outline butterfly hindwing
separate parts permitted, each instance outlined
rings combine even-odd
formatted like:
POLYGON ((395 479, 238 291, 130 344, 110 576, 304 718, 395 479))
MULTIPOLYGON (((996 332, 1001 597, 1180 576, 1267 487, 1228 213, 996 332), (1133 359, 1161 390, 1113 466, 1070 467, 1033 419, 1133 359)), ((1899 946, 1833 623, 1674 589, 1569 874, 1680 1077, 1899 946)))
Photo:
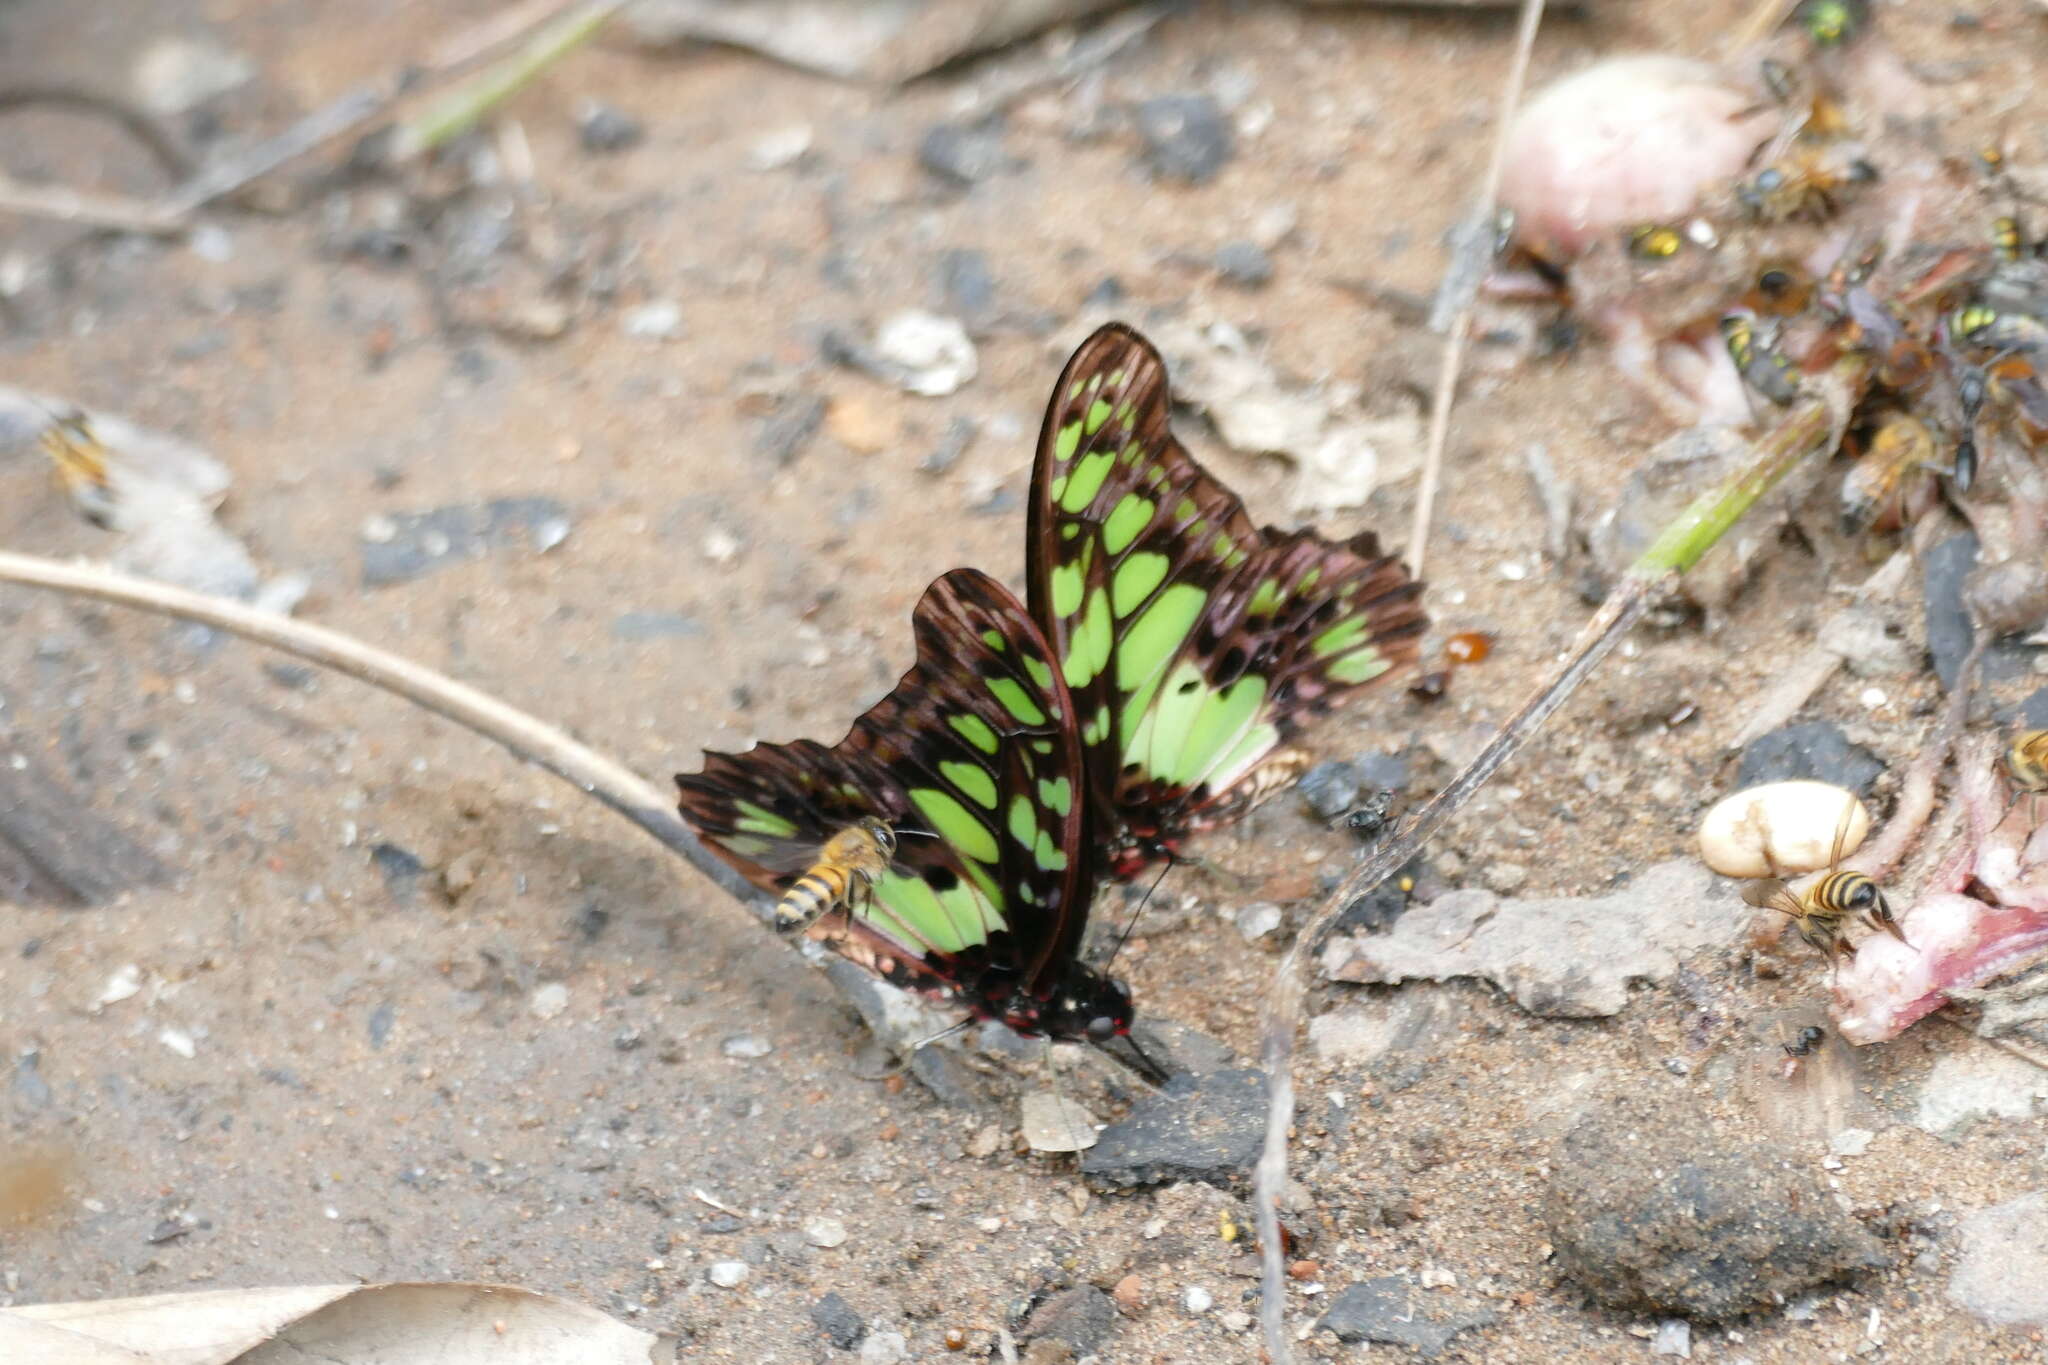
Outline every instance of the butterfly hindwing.
POLYGON ((857 720, 843 742, 830 749, 811 741, 757 745, 742 755, 708 754, 702 773, 679 777, 683 812, 711 848, 762 889, 780 893, 799 877, 833 835, 866 816, 885 820, 897 833, 895 857, 847 922, 823 925, 819 934, 848 955, 908 984, 970 989, 987 976, 1027 983, 1051 962, 1071 954, 1085 923, 1090 880, 1083 875, 1080 753, 1065 690, 1055 675, 1043 638, 1013 594, 977 570, 954 570, 930 586, 913 614, 917 662, 890 693, 857 720))
POLYGON ((1233 793, 1306 719, 1414 656, 1423 624, 1419 584, 1367 534, 1336 543, 1311 533, 1256 528, 1237 497, 1202 469, 1172 435, 1166 367, 1155 349, 1134 331, 1113 323, 1088 338, 1072 357, 1049 403, 1034 467, 1027 545, 1029 599, 1074 700, 1091 792, 1112 872, 1127 877, 1193 830, 1234 813, 1233 793))

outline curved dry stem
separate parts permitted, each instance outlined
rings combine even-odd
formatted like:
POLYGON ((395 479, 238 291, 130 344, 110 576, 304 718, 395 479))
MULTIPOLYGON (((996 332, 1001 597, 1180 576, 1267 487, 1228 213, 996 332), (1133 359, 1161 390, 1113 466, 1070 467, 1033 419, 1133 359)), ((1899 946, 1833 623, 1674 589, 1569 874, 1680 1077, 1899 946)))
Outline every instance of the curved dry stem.
POLYGON ((205 624, 280 650, 400 695, 489 739, 559 777, 618 812, 736 898, 765 924, 773 911, 761 894, 698 841, 676 812, 673 799, 619 763, 576 741, 564 732, 473 687, 397 655, 326 628, 257 609, 235 601, 181 589, 107 569, 0 551, 0 581, 55 590, 205 624))
POLYGON ((1544 11, 1544 0, 1522 0, 1516 43, 1502 91, 1499 126, 1466 235, 1456 244, 1443 291, 1434 311, 1451 313, 1434 393, 1416 505, 1406 557, 1414 574, 1421 578, 1451 412, 1478 290, 1492 257, 1499 186, 1504 170, 1509 132, 1524 89, 1534 39, 1544 11))

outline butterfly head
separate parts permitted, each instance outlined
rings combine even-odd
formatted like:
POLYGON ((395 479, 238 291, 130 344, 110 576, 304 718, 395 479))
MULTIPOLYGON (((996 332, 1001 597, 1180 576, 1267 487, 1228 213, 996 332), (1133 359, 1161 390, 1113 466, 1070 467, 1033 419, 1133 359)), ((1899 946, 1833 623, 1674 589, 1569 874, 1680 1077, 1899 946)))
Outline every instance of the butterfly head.
POLYGON ((1053 1038, 1080 1040, 1101 1044, 1128 1033, 1134 1014, 1129 989, 1122 982, 1077 962, 1068 965, 1053 984, 1054 988, 1036 1007, 1033 1031, 1053 1038))

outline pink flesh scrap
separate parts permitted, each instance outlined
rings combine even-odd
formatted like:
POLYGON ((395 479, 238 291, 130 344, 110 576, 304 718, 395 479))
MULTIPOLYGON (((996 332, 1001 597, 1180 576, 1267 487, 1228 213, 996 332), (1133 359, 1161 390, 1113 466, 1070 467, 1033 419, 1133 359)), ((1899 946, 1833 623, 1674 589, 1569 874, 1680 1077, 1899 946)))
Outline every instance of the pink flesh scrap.
POLYGON ((2036 860, 2048 850, 2048 826, 2034 827, 2028 797, 2008 808, 1994 745, 1980 740, 1959 748, 1960 790, 1967 826, 1958 853, 1949 855, 1900 921, 1909 945, 1877 934, 1859 944, 1854 958, 1837 969, 1832 1014, 1844 1038, 1857 1045, 1887 1040, 1948 1002, 1951 990, 1977 987, 2030 965, 2048 952, 2048 865, 2036 860))

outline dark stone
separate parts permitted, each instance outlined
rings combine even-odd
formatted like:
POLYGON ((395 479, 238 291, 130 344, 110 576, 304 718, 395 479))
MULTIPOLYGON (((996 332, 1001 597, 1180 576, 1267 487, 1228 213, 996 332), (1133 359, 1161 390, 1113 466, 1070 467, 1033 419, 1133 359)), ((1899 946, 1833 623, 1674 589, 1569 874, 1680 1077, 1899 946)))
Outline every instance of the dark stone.
POLYGON ((17 1101, 27 1108, 36 1109, 49 1107, 53 1097, 49 1084, 41 1077, 39 1070, 40 1053, 34 1050, 24 1051, 18 1058, 10 1088, 17 1101))
POLYGON ((1333 928, 1332 933, 1365 931, 1378 932, 1390 927, 1407 908, 1407 897, 1398 884, 1398 874, 1370 891, 1354 899, 1347 905, 1333 928))
POLYGON ((958 317, 971 329, 986 323, 994 311, 995 283, 987 257, 983 252, 969 249, 951 249, 942 254, 938 265, 944 311, 958 317))
POLYGON ((929 129, 920 143, 918 160, 923 169, 952 186, 966 188, 1014 167, 1017 163, 1005 150, 1003 141, 1004 127, 1000 117, 991 117, 969 123, 941 123, 929 129))
POLYGON ((612 920, 612 911, 595 904, 587 904, 574 916, 573 925, 585 943, 594 943, 600 939, 612 920))
POLYGON ((972 419, 963 416, 954 418, 936 448, 918 466, 919 472, 934 475, 944 473, 953 466, 971 445, 979 430, 978 424, 972 419))
MULTIPOLYGON (((168 872, 153 856, 75 796, 28 753, 31 746, 23 742, 11 762, 0 762, 0 904, 100 905, 133 885, 162 883, 168 872)), ((0 730, 0 743, 11 737, 0 730)))
POLYGON ((1126 298, 1126 291, 1120 280, 1114 276, 1107 276, 1097 283, 1084 298, 1082 302, 1083 310, 1110 308, 1119 304, 1126 298))
POLYGON ((425 872, 425 866, 417 856, 400 846, 383 841, 371 847, 371 858, 395 900, 408 904, 416 893, 419 880, 425 872))
POLYGON ((1841 730, 1828 722, 1802 722, 1787 725, 1759 737, 1743 750, 1737 776, 1738 788, 1791 779, 1813 779, 1867 794, 1885 770, 1885 763, 1869 750, 1848 740, 1841 730))
POLYGON ((1190 1179, 1223 1186, 1242 1182, 1256 1162, 1263 1142, 1266 1099, 1265 1074, 1253 1069, 1175 1074, 1158 1092, 1139 1098, 1125 1119, 1104 1129, 1097 1144, 1082 1156, 1082 1173, 1092 1184, 1108 1188, 1130 1188, 1190 1179))
POLYGON ((694 618, 680 613, 647 610, 625 612, 614 619, 610 630, 615 639, 638 641, 696 637, 704 634, 704 626, 694 618))
POLYGON ((822 423, 827 402, 821 395, 805 394, 786 399, 762 423, 753 441, 753 451, 781 467, 793 462, 815 435, 822 423))
POLYGON ((1488 1310, 1469 1310, 1434 1316, 1425 1315, 1424 1307, 1438 1307, 1443 1301, 1435 1294, 1415 1294, 1409 1281, 1397 1276, 1385 1276, 1351 1285, 1338 1294, 1316 1326, 1332 1332, 1345 1342, 1366 1342, 1406 1346, 1424 1358, 1435 1358, 1454 1337, 1462 1332, 1492 1324, 1498 1315, 1488 1310))
POLYGON ((1092 1285, 1081 1285, 1053 1296, 1040 1305, 1028 1320, 1027 1329, 1033 1340, 1055 1340, 1066 1344, 1077 1357, 1091 1353, 1108 1337, 1115 1324, 1117 1314, 1113 1300, 1092 1285))
POLYGON ((851 1351, 858 1347, 867 1334, 866 1325, 859 1313, 842 1297, 836 1293, 828 1293, 813 1304, 809 1310, 810 1319, 827 1341, 840 1350, 851 1351))
POLYGON ((1410 765, 1406 755, 1369 751, 1354 760, 1353 765, 1362 783, 1368 787, 1391 791, 1400 791, 1406 788, 1410 779, 1410 765))
POLYGON ((483 504, 455 504, 420 513, 403 513, 392 517, 393 533, 386 539, 361 544, 363 586, 378 587, 413 580, 455 561, 480 557, 496 549, 525 543, 542 551, 561 541, 569 531, 566 508, 551 497, 502 498, 483 504))
POLYGON ((2035 691, 2022 700, 2017 707, 2017 714, 2027 728, 2048 728, 2048 686, 2035 691))
POLYGON ((1357 805, 1361 792, 1361 785, 1354 765, 1340 761, 1329 761, 1315 765, 1300 778, 1297 788, 1303 800, 1316 816, 1326 821, 1336 820, 1357 805))
POLYGON ((278 685, 297 691, 311 691, 317 679, 317 671, 309 666, 290 663, 268 662, 262 666, 264 674, 278 685))
POLYGON ((612 106, 593 101, 585 104, 579 112, 577 122, 579 140, 584 150, 597 154, 613 153, 635 145, 644 139, 644 126, 635 119, 612 106))
MULTIPOLYGON (((1970 647, 1972 630, 1964 599, 1965 585, 1977 562, 1978 542, 1974 533, 1964 532, 1938 543, 1923 559, 1923 596, 1927 645, 1935 671, 1945 690, 1953 689, 1970 647)), ((2031 672, 2033 650, 2009 641, 1991 641, 1980 663, 1978 682, 2000 682, 2026 676, 2031 672)))
POLYGON ((385 1001, 372 1009, 367 1021, 367 1035, 373 1050, 382 1050, 388 1042, 395 1020, 395 1006, 385 1001))
POLYGON ((1272 259, 1267 252, 1256 244, 1248 241, 1233 241, 1219 248, 1215 257, 1215 266, 1220 276, 1227 282, 1248 289, 1261 289, 1271 281, 1274 271, 1272 259))
POLYGON ((1825 1284, 1886 1265, 1881 1246, 1780 1143, 1763 1141, 1709 1122, 1689 1100, 1667 1108, 1640 1097, 1626 1097, 1584 1119, 1559 1143, 1542 1212, 1560 1269, 1605 1306, 1715 1324, 1769 1309, 1825 1284))
POLYGON ((1214 98, 1206 94, 1161 96, 1141 102, 1135 111, 1145 161, 1156 176, 1195 185, 1211 182, 1233 153, 1233 136, 1228 116, 1214 98))

